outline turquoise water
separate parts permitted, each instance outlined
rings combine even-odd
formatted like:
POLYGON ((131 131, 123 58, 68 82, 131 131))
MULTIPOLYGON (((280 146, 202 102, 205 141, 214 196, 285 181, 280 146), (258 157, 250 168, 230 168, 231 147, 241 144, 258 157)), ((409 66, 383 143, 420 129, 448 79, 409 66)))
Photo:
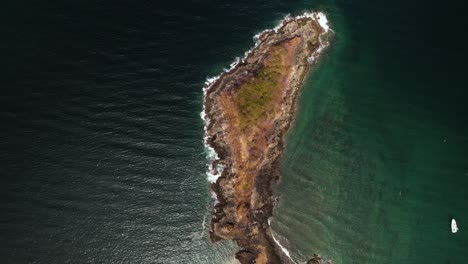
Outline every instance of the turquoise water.
POLYGON ((429 65, 427 58, 421 59, 422 51, 415 49, 411 41, 420 41, 417 37, 425 36, 424 29, 418 28, 422 23, 410 24, 420 18, 415 14, 394 12, 394 8, 365 6, 372 14, 356 13, 352 18, 360 21, 350 22, 350 11, 342 5, 329 15, 337 34, 332 47, 308 79, 301 97, 298 118, 289 135, 283 163, 283 176, 279 190, 281 202, 275 213, 273 228, 297 261, 303 261, 314 252, 323 255, 338 263, 465 263, 468 259, 468 237, 463 230, 468 214, 465 200, 468 183, 468 143, 465 102, 468 97, 462 92, 463 82, 455 61, 441 51, 435 52, 433 46, 419 47, 432 56, 429 65), (452 217, 456 218, 461 230, 456 235, 450 232, 450 221, 452 217), (397 21, 393 24, 381 21, 376 16, 397 21), (365 24, 370 21, 376 24, 365 24))
POLYGON ((466 82, 466 46, 463 7, 454 2, 404 1, 249 0, 227 1, 104 1, 10 1, 2 6, 2 40, 0 46, 4 52, 0 65, 2 94, 0 98, 0 184, 1 188, 0 257, 3 263, 181 263, 220 264, 232 262, 235 246, 230 242, 211 244, 207 237, 211 200, 205 172, 207 160, 203 142, 203 125, 199 115, 202 108, 202 88, 206 77, 218 74, 253 45, 252 37, 261 30, 275 26, 284 15, 319 9, 326 12, 336 33, 330 48, 310 75, 303 91, 297 120, 289 135, 283 163, 283 176, 279 189, 281 202, 272 220, 273 231, 299 263, 316 252, 341 263, 466 263, 468 219, 465 195, 468 184, 468 120, 466 82), (458 219, 460 230, 455 236, 449 232, 450 217, 458 219))

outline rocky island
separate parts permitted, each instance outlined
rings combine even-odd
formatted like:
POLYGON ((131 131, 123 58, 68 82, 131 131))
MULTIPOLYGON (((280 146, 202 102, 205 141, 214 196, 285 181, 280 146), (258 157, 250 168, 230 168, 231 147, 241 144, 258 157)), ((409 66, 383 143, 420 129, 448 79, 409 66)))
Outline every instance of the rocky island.
POLYGON ((230 68, 217 77, 208 81, 204 89, 204 109, 202 115, 205 121, 205 144, 214 153, 209 170, 209 174, 216 177, 211 186, 217 200, 213 209, 210 232, 210 239, 214 242, 225 239, 234 240, 240 248, 235 257, 243 264, 252 263, 288 263, 292 261, 276 242, 269 229, 269 221, 276 201, 275 188, 280 177, 280 163, 285 141, 284 137, 294 119, 299 92, 309 70, 328 43, 329 28, 324 13, 317 12, 295 17, 287 17, 274 29, 265 31, 257 35, 255 47, 245 54, 244 58, 236 60, 230 68))

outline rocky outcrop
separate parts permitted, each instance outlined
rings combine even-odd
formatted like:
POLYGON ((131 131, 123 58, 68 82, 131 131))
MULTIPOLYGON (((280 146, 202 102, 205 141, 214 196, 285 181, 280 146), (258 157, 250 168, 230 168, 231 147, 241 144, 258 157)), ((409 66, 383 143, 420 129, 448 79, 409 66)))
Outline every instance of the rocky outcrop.
POLYGON ((268 220, 276 203, 275 188, 280 177, 280 162, 284 144, 284 136, 290 126, 296 111, 296 102, 305 77, 311 66, 316 62, 316 58, 327 44, 328 28, 323 22, 324 16, 318 12, 298 17, 285 19, 276 29, 266 31, 258 36, 256 46, 240 61, 228 71, 222 74, 207 86, 204 102, 204 112, 207 122, 205 130, 208 144, 216 151, 218 157, 211 166, 212 173, 221 175, 211 187, 218 201, 214 207, 211 223, 210 237, 213 242, 228 239, 236 241, 241 250, 236 254, 236 258, 242 263, 289 263, 285 255, 277 248, 269 230, 268 220))

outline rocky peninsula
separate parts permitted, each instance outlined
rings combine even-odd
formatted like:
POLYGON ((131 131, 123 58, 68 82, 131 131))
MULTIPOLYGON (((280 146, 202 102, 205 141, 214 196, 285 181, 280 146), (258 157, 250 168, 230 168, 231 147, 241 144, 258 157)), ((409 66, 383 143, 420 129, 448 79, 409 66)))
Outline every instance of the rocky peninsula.
POLYGON ((325 14, 317 12, 295 17, 286 17, 276 28, 257 34, 255 47, 245 54, 244 58, 236 60, 230 68, 217 77, 208 81, 205 86, 204 109, 202 115, 205 121, 205 142, 210 150, 214 150, 209 173, 217 179, 211 184, 212 191, 216 194, 217 201, 213 209, 210 232, 210 239, 214 242, 225 239, 234 240, 240 248, 235 257, 243 264, 252 263, 262 264, 285 263, 293 262, 275 241, 270 231, 268 219, 271 215, 276 202, 275 188, 280 178, 280 164, 285 142, 285 135, 294 119, 298 96, 308 71, 317 61, 318 56, 328 44, 329 30, 325 14))

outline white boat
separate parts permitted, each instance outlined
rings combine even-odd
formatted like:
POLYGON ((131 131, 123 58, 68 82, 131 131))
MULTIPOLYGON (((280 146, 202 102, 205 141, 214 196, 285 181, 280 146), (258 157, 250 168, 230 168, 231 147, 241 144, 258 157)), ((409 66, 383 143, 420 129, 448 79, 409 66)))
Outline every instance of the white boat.
POLYGON ((451 223, 451 227, 452 233, 456 233, 458 231, 458 227, 456 222, 455 219, 452 219, 451 223))

